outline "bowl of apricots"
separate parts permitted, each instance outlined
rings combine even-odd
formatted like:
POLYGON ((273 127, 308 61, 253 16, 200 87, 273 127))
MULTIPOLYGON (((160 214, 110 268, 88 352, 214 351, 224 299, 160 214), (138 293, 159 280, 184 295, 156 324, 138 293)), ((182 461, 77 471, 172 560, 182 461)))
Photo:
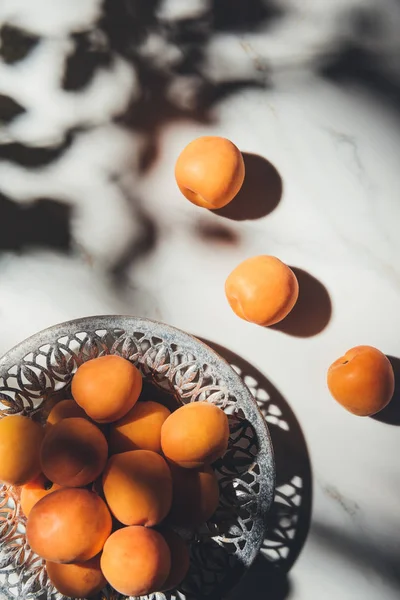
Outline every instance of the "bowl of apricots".
POLYGON ((274 495, 275 467, 268 429, 248 388, 228 363, 201 341, 175 328, 146 319, 118 316, 101 316, 80 319, 53 326, 20 343, 0 359, 0 590, 5 598, 84 598, 217 599, 228 593, 256 557, 265 534, 265 523, 274 495))

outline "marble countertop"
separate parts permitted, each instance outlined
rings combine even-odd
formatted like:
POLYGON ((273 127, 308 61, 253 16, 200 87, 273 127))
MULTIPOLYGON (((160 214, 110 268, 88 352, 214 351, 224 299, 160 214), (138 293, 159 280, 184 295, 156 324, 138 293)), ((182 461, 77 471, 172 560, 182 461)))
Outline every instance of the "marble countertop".
MULTIPOLYGON (((274 600, 292 599, 395 600, 399 595, 400 451, 400 198, 400 132, 398 111, 390 102, 354 83, 340 85, 309 70, 283 73, 276 69, 273 86, 240 88, 216 104, 203 122, 187 116, 158 125, 156 143, 149 146, 152 160, 144 170, 139 168, 139 156, 147 142, 144 132, 132 134, 120 125, 108 121, 80 134, 66 161, 48 167, 44 179, 33 169, 0 160, 0 190, 24 206, 34 195, 61 198, 71 207, 74 244, 71 253, 40 248, 19 254, 6 250, 0 260, 0 347, 1 353, 37 330, 68 319, 91 314, 132 314, 161 320, 208 340, 241 371, 259 400, 271 430, 278 464, 278 509, 259 560, 232 596, 236 600, 258 596, 274 600), (181 149, 194 137, 207 134, 227 136, 244 151, 247 171, 245 186, 232 205, 216 214, 194 207, 181 196, 174 180, 174 163, 181 149), (300 301, 291 315, 281 324, 268 330, 239 320, 230 309, 224 295, 224 280, 242 259, 258 254, 274 254, 294 268, 300 283, 300 301), (372 344, 391 357, 399 382, 391 406, 376 418, 357 418, 347 413, 329 396, 325 376, 330 363, 352 346, 372 344), (77 199, 82 189, 85 201, 77 199)), ((34 126, 24 130, 16 127, 8 132, 12 139, 34 136, 34 126)), ((248 57, 246 45, 236 40, 238 56, 248 57)))
MULTIPOLYGON (((355 90, 341 91, 330 85, 309 81, 274 92, 245 92, 220 105, 213 126, 203 127, 187 123, 169 128, 163 133, 159 160, 141 187, 147 204, 153 207, 168 230, 157 251, 135 270, 135 283, 150 299, 142 299, 146 315, 159 318, 217 343, 253 365, 254 386, 265 390, 289 427, 286 437, 276 433, 284 461, 295 462, 285 483, 290 484, 293 476, 307 477, 306 446, 291 447, 291 427, 297 444, 299 426, 305 436, 312 468, 312 519, 308 537, 299 558, 288 575, 288 596, 280 579, 275 597, 264 566, 260 561, 253 579, 234 596, 237 600, 248 597, 248 584, 255 596, 265 590, 265 598, 293 598, 392 599, 399 597, 399 542, 398 538, 400 477, 398 469, 400 398, 398 391, 387 422, 351 416, 332 400, 325 384, 327 368, 333 360, 355 344, 372 344, 394 358, 393 364, 400 376, 400 283, 399 274, 400 240, 397 229, 400 218, 398 195, 400 179, 396 161, 400 151, 400 138, 393 135, 396 117, 355 90), (239 220, 213 215, 185 204, 173 182, 173 164, 179 149, 194 136, 212 133, 228 136, 250 155, 247 161, 256 184, 247 183, 239 220), (281 327, 267 330, 241 321, 228 309, 222 285, 228 273, 242 258, 263 253, 275 255, 295 267, 300 283, 300 305, 281 327), (292 422, 287 415, 286 402, 297 418, 292 422), (196 241, 195 227, 207 233, 196 241)), ((287 538, 283 545, 289 553, 296 550, 287 538)), ((272 418, 271 431, 281 426, 272 418)))

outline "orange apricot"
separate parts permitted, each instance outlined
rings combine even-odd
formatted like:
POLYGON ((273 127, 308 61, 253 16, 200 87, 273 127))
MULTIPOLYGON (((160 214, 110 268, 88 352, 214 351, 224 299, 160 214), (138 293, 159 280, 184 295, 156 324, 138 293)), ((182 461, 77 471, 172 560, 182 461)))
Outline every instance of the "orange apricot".
POLYGON ((142 387, 142 377, 140 371, 129 361, 117 355, 107 355, 90 360, 82 364, 78 369, 72 380, 72 394, 75 400, 93 420, 102 423, 108 423, 122 418, 134 405, 138 400, 142 387))
POLYGON ((171 414, 162 426, 161 435, 161 443, 163 452, 169 461, 186 468, 199 468, 214 461, 223 456, 227 449, 229 436, 229 427, 227 417, 223 410, 208 402, 194 402, 185 405, 171 414))
POLYGON ((167 543, 161 534, 154 530, 140 526, 131 526, 120 529, 112 534, 105 543, 101 559, 101 569, 106 579, 116 591, 126 596, 142 596, 161 589, 169 574, 171 563, 170 551, 167 543))
POLYGON ((103 489, 107 504, 117 520, 126 525, 138 525, 153 526, 161 522, 169 512, 172 500, 172 479, 169 467, 164 459, 157 453, 147 450, 136 450, 111 456, 103 475, 103 489))
POLYGON ((171 529, 163 528, 160 532, 163 536, 169 547, 171 558, 171 565, 170 572, 166 580, 162 586, 162 591, 167 591, 176 588, 184 579, 189 569, 190 563, 189 551, 187 545, 179 535, 171 529))
POLYGON ((17 415, 3 417, 0 421, 0 481, 13 485, 22 485, 36 478, 41 473, 40 460, 40 449, 45 429, 28 417, 17 415))
POLYGON ((82 408, 72 399, 67 399, 59 402, 53 407, 49 414, 47 418, 47 424, 52 425, 57 423, 66 418, 72 418, 76 417, 88 419, 88 416, 82 408))
POLYGON ((88 598, 100 592, 105 586, 107 582, 100 568, 100 554, 87 561, 80 563, 63 564, 46 561, 46 568, 49 579, 57 590, 65 596, 75 598, 88 598))
POLYGON ((36 503, 42 498, 55 491, 60 488, 60 486, 51 482, 41 473, 38 477, 21 487, 20 504, 23 513, 27 518, 31 510, 36 503))
POLYGON ((229 303, 234 312, 242 319, 263 326, 269 326, 277 323, 284 319, 292 309, 297 301, 299 290, 297 278, 291 269, 277 258, 272 256, 256 256, 247 259, 238 265, 227 278, 225 285, 225 292, 229 303))
POLYGON ((183 469, 171 464, 171 471, 173 483, 173 498, 171 510, 168 518, 171 524, 181 527, 196 527, 210 519, 218 507, 219 499, 219 487, 217 479, 213 470, 210 466, 200 470, 195 470, 183 469))
POLYGON ((81 487, 93 482, 102 472, 107 461, 108 453, 108 446, 105 437, 94 424, 85 419, 79 418, 69 418, 57 423, 50 428, 43 441, 41 452, 41 460, 42 470, 46 477, 61 486, 70 487, 81 487))
POLYGON ((26 532, 27 540, 32 550, 44 559, 52 562, 63 563, 85 562, 100 553, 104 544, 111 532, 112 524, 111 515, 104 501, 93 492, 86 489, 74 488, 65 488, 56 491, 39 500, 31 510, 27 521, 26 532))
POLYGON ((380 351, 372 346, 356 346, 347 352, 329 367, 327 378, 327 383, 330 391, 335 400, 350 412, 359 416, 370 416, 382 410, 390 401, 394 393, 395 379, 392 366, 388 358, 380 351))
POLYGON ((151 401, 137 402, 133 408, 121 419, 110 426, 109 446, 111 454, 140 449, 151 450, 155 452, 161 452, 161 427, 170 414, 168 408, 156 402, 151 401))
POLYGON ((204 136, 194 140, 187 145, 178 157, 175 168, 175 176, 179 189, 187 199, 198 206, 213 210, 221 208, 227 204, 236 196, 243 184, 245 173, 245 166, 241 152, 231 141, 223 137, 211 136, 204 136))

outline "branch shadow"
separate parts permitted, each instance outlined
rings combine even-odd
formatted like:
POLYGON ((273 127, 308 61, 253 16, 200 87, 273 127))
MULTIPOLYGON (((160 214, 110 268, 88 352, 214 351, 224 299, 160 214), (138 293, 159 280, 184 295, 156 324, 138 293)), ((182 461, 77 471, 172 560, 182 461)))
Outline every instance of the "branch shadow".
MULTIPOLYGON (((155 251, 157 247, 159 239, 159 228, 157 222, 154 217, 149 214, 142 209, 138 209, 135 216, 140 223, 141 227, 139 235, 130 245, 110 271, 116 285, 123 286, 126 280, 126 274, 133 264, 149 255, 155 251)), ((129 202, 128 197, 126 202, 129 202)))
POLYGON ((337 84, 342 86, 350 83, 354 83, 361 86, 367 91, 377 94, 379 98, 387 102, 398 111, 399 110, 400 90, 400 85, 398 80, 385 69, 381 63, 373 53, 351 42, 326 63, 319 72, 325 78, 332 81, 337 84))
POLYGON ((227 31, 233 31, 256 30, 263 21, 273 19, 281 15, 283 11, 281 7, 276 3, 260 2, 257 0, 247 0, 244 2, 241 0, 214 0, 214 26, 216 30, 227 31))
POLYGON ((34 48, 39 41, 39 36, 29 33, 9 24, 4 24, 0 29, 0 55, 4 64, 13 64, 25 58, 30 51, 34 48))
POLYGON ((389 404, 381 411, 370 418, 380 422, 396 426, 400 426, 400 359, 392 356, 387 356, 392 365, 395 377, 395 388, 393 396, 389 404))
POLYGON ((104 1, 104 17, 101 23, 113 50, 122 55, 135 66, 139 84, 140 92, 126 112, 118 118, 120 122, 136 131, 146 131, 147 143, 141 160, 143 172, 149 170, 159 156, 159 131, 169 122, 189 119, 204 124, 213 124, 217 116, 212 111, 213 107, 226 97, 246 88, 267 88, 270 84, 265 69, 252 77, 232 74, 230 78, 216 82, 206 68, 207 56, 210 40, 222 31, 254 31, 261 27, 265 27, 284 12, 268 0, 250 0, 246 3, 236 1, 216 0, 210 4, 188 6, 185 11, 179 10, 168 14, 158 0, 127 0, 120 2, 104 1), (161 45, 158 52, 153 49, 155 39, 161 45))
POLYGON ((355 85, 392 108, 399 112, 400 88, 399 73, 397 67, 399 56, 398 46, 394 42, 397 31, 394 24, 398 23, 400 12, 400 3, 396 0, 388 3, 354 3, 347 15, 347 35, 341 36, 331 48, 317 66, 320 75, 344 89, 348 92, 348 85, 355 85))
POLYGON ((72 217, 72 211, 70 206, 55 199, 47 198, 38 198, 33 202, 27 205, 18 204, 0 192, 0 217, 2 225, 2 235, 0 241, 0 250, 24 251, 34 247, 51 248, 55 250, 66 252, 71 251, 71 236, 70 225, 72 217))
MULTIPOLYGON (((116 56, 121 56, 131 64, 138 79, 128 108, 123 107, 113 120, 132 130, 132 135, 143 133, 144 142, 140 151, 138 175, 148 172, 159 156, 160 132, 168 123, 186 119, 209 125, 215 121, 214 106, 226 97, 248 87, 266 88, 268 84, 265 69, 253 76, 233 74, 216 82, 206 66, 210 40, 221 31, 252 31, 265 26, 283 11, 277 10, 272 0, 251 0, 247 2, 220 0, 210 3, 189 3, 185 10, 157 0, 104 0, 98 21, 89 22, 83 31, 69 31, 71 51, 66 54, 60 73, 60 89, 68 95, 84 93, 100 70, 113 70, 116 56)), ((65 250, 70 245, 71 229, 68 211, 59 202, 56 206, 36 207, 33 212, 40 218, 50 214, 48 228, 38 225, 33 234, 28 222, 24 230, 13 220, 13 228, 3 246, 43 246, 65 250)), ((64 132, 64 139, 55 146, 32 146, 13 141, 0 144, 0 159, 31 168, 39 168, 60 160, 75 140, 75 129, 64 132)), ((23 63, 41 42, 41 36, 6 22, 0 28, 0 57, 6 64, 23 63)), ((154 215, 144 215, 141 219, 143 234, 138 242, 134 241, 114 269, 118 282, 126 282, 126 273, 133 261, 153 251, 158 237, 154 215)), ((247 199, 247 216, 230 218, 256 218, 271 211, 278 202, 280 179, 270 166, 266 199, 261 197, 257 190, 250 190, 261 208, 253 207, 247 199)), ((27 109, 13 98, 0 94, 0 123, 7 125, 25 113, 27 109)), ((262 158, 249 156, 248 173, 262 158)), ((215 238, 227 238, 227 234, 220 230, 211 234, 215 238)), ((82 122, 77 129, 90 128, 91 124, 82 122)), ((129 198, 130 203, 139 203, 138 198, 129 198)), ((9 209, 0 205, 0 214, 9 209)), ((20 210, 11 208, 16 214, 20 210)))
POLYGON ((9 96, 0 93, 0 124, 7 124, 22 114, 26 111, 22 105, 9 96))
POLYGON ((212 212, 216 215, 237 221, 259 219, 271 213, 278 205, 281 199, 283 190, 283 184, 282 179, 279 173, 272 163, 260 155, 244 152, 243 157, 245 165, 245 178, 241 189, 233 200, 227 206, 212 212))
POLYGON ((230 597, 230 600, 244 600, 263 589, 268 590, 268 597, 272 600, 285 600, 290 590, 290 584, 287 575, 300 553, 307 537, 310 525, 312 505, 312 475, 311 464, 306 442, 299 423, 289 404, 271 382, 257 369, 238 355, 220 345, 203 339, 207 344, 232 365, 234 369, 241 377, 252 393, 268 425, 273 445, 276 465, 276 483, 275 498, 266 523, 266 535, 258 558, 230 597))
POLYGON ((327 288, 316 278, 305 270, 295 267, 291 267, 297 278, 299 285, 299 296, 296 304, 287 317, 282 321, 272 326, 271 328, 293 336, 305 338, 317 335, 325 329, 331 320, 332 312, 332 302, 327 288))

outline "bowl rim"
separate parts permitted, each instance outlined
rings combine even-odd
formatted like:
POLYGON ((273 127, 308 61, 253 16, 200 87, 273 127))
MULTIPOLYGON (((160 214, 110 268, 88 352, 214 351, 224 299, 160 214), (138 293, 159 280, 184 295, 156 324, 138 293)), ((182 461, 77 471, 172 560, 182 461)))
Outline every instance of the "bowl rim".
POLYGON ((195 358, 218 369, 222 367, 222 373, 228 390, 240 390, 240 395, 236 394, 238 408, 242 408, 248 421, 255 427, 258 439, 258 462, 263 463, 268 476, 263 479, 267 483, 261 487, 257 495, 259 512, 262 520, 257 536, 247 554, 242 559, 242 572, 232 584, 232 588, 257 557, 265 535, 266 527, 266 517, 274 500, 276 477, 275 463, 273 448, 268 426, 255 399, 247 385, 225 358, 199 338, 178 328, 156 320, 130 315, 121 315, 105 314, 77 318, 54 324, 31 335, 15 345, 0 357, 0 379, 9 371, 9 369, 21 361, 34 350, 56 341, 65 336, 82 332, 95 332, 109 329, 122 330, 128 332, 130 328, 135 331, 139 331, 157 338, 157 331, 151 332, 151 328, 160 329, 169 338, 171 344, 176 344, 183 347, 193 345, 199 350, 195 358))

